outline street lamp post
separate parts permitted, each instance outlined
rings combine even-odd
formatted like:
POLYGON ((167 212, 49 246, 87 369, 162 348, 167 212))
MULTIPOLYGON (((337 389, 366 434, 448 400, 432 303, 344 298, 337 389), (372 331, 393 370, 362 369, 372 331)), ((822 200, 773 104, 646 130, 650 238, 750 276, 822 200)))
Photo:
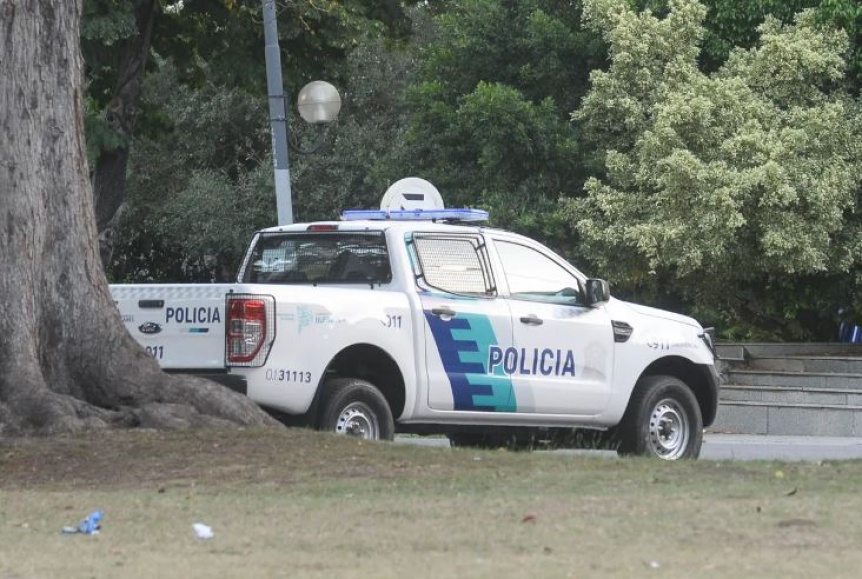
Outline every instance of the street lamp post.
MULTIPOLYGON (((276 18, 275 0, 262 0, 265 42, 265 54, 270 120, 273 144, 273 157, 278 220, 278 225, 285 225, 293 223, 293 214, 288 152, 289 147, 288 128, 276 18)), ((338 92, 331 84, 321 81, 314 81, 304 86, 298 97, 298 106, 300 114, 305 121, 314 124, 327 124, 332 122, 340 111, 341 101, 338 92)))
POLYGON ((287 139, 287 121, 283 87, 275 8, 275 0, 263 0, 263 12, 265 43, 265 55, 270 118, 273 146, 273 154, 278 220, 279 225, 289 224, 293 222, 291 191, 287 139))

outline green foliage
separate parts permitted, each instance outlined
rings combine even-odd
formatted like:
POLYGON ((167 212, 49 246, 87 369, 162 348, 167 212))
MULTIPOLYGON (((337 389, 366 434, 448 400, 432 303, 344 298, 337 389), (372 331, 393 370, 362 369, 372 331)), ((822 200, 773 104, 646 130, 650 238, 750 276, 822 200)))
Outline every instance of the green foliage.
POLYGON ((180 83, 180 74, 172 63, 160 60, 159 67, 148 79, 143 98, 145 107, 162 111, 159 128, 135 139, 129 181, 129 209, 121 229, 121 237, 109 273, 112 279, 151 281, 210 279, 214 269, 217 279, 228 279, 235 271, 252 231, 275 223, 275 202, 270 151, 271 143, 266 120, 265 102, 258 96, 240 89, 209 85, 195 89, 180 83))
POLYGON ((191 171, 185 186, 159 210, 155 229, 171 244, 182 248, 186 257, 222 269, 216 274, 220 279, 231 278, 235 273, 253 232, 257 229, 272 224, 275 201, 273 190, 269 184, 272 180, 271 166, 261 165, 234 180, 221 173, 210 170, 199 170, 191 171))
MULTIPOLYGON (((304 1, 279 4, 280 41, 289 108, 293 93, 308 80, 324 77, 338 86, 343 100, 342 114, 327 136, 330 147, 314 155, 290 155, 294 212, 299 221, 334 217, 345 207, 374 207, 389 184, 411 174, 432 180, 449 203, 490 208, 494 224, 524 232, 579 260, 590 256, 597 271, 612 278, 615 294, 689 312, 734 338, 834 338, 836 306, 854 306, 850 297, 862 283, 862 221, 855 206, 860 187, 862 111, 842 88, 859 93, 862 7, 854 0, 705 0, 703 5, 681 0, 594 0, 587 2, 469 0, 421 3, 405 11, 414 27, 406 36, 404 10, 397 1, 304 1), (653 16, 637 15, 630 7, 652 9, 653 16), (800 8, 813 9, 794 23, 800 8)), ((167 281, 229 279, 252 230, 275 223, 260 0, 186 0, 182 12, 159 15, 131 161, 126 225, 110 272, 114 280, 167 281)), ((126 145, 105 123, 100 112, 112 95, 124 43, 133 37, 133 12, 153 0, 87 0, 82 35, 88 78, 86 117, 89 154, 126 145)), ((316 140, 317 133, 291 112, 290 131, 303 147, 316 140)))
MULTIPOLYGON (((186 0, 178 13, 163 15, 152 43, 155 51, 176 64, 183 82, 188 84, 209 83, 265 87, 264 29, 262 23, 262 4, 260 0, 186 0)), ((398 3, 361 0, 305 0, 297 2, 277 2, 277 19, 283 74, 295 90, 313 78, 330 77, 364 33, 380 35, 384 29, 400 35, 406 19, 398 3)))
POLYGON ((132 205, 123 214, 121 234, 117 241, 110 264, 106 272, 109 283, 140 283, 173 281, 206 282, 211 281, 212 274, 200 260, 190 259, 182 247, 172 244, 162 237, 150 218, 148 209, 132 205))
POLYGON ((248 87, 259 83, 265 76, 263 30, 261 20, 261 2, 221 0, 184 0, 181 10, 161 15, 153 36, 153 51, 162 58, 172 60, 182 83, 193 86, 209 83, 248 87))
POLYGON ((84 5, 80 33, 82 41, 96 42, 106 46, 112 46, 119 41, 137 34, 137 29, 133 9, 134 5, 131 1, 105 0, 88 0, 84 5))
POLYGON ((862 4, 857 0, 821 0, 817 14, 820 22, 824 25, 836 26, 846 31, 850 40, 850 50, 847 58, 849 70, 847 80, 848 87, 858 96, 862 87, 862 4))
POLYGON ((805 9, 816 7, 819 0, 763 0, 756 2, 751 2, 736 0, 705 0, 704 4, 708 9, 705 39, 702 55, 702 62, 707 71, 713 71, 723 64, 734 48, 752 48, 758 43, 759 37, 758 28, 768 16, 786 24, 792 23, 795 14, 805 9))
POLYGON ((435 183, 449 204, 482 204, 491 209, 495 224, 526 232, 563 246, 553 219, 558 197, 578 195, 585 176, 585 166, 576 135, 568 121, 568 112, 578 105, 588 86, 588 70, 601 64, 605 50, 596 34, 581 29, 581 2, 565 3, 534 0, 515 2, 470 0, 456 4, 436 18, 436 38, 422 54, 418 81, 407 93, 411 118, 406 142, 419 174, 435 183))
POLYGON ((145 6, 152 6, 155 0, 85 0, 81 23, 81 46, 85 64, 86 86, 87 95, 94 111, 100 110, 109 102, 119 80, 117 76, 126 57, 125 42, 139 35, 135 12, 145 6))
MULTIPOLYGON (((426 10, 414 7, 410 12, 413 23, 412 43, 394 42, 375 34, 365 34, 342 65, 345 84, 341 86, 343 106, 338 119, 325 138, 323 151, 310 155, 293 154, 291 161, 295 215, 298 220, 335 219, 344 208, 378 207, 383 193, 391 183, 411 174, 411 160, 402 156, 405 127, 407 123, 406 109, 402 97, 406 85, 415 77, 415 55, 427 37, 430 24, 426 10)), ((317 131, 298 120, 291 123, 291 129, 301 147, 305 148, 314 141, 317 131)))
POLYGON ((106 150, 113 150, 127 145, 128 139, 111 128, 108 124, 95 103, 90 98, 85 99, 84 118, 88 160, 91 167, 94 166, 101 151, 106 150))
MULTIPOLYGON (((703 0, 703 4, 708 10, 700 60, 701 69, 707 72, 714 72, 725 62, 734 48, 751 48, 756 45, 760 36, 758 28, 769 15, 784 24, 792 24, 796 14, 806 9, 813 9, 819 26, 843 29, 848 35, 850 43, 847 55, 848 73, 846 80, 848 87, 857 94, 862 86, 862 4, 856 0, 759 0, 755 2, 747 0, 703 0)), ((658 15, 665 15, 668 10, 668 0, 633 0, 630 4, 639 9, 649 9, 658 15)))
POLYGON ((155 0, 87 0, 84 4, 80 32, 82 53, 85 61, 86 88, 84 113, 88 155, 91 167, 95 165, 101 151, 118 149, 127 145, 128 139, 105 121, 105 108, 111 100, 118 83, 117 76, 125 57, 124 42, 139 35, 134 11, 142 5, 151 3, 155 0))
POLYGON ((736 50, 714 76, 703 75, 697 68, 697 42, 702 37, 705 8, 693 0, 673 0, 666 18, 631 12, 622 0, 590 0, 584 16, 604 34, 611 47, 611 69, 592 72, 593 87, 576 114, 591 141, 606 148, 606 177, 587 180, 587 199, 567 202, 566 214, 575 221, 589 255, 627 291, 659 286, 699 304, 709 304, 717 317, 787 335, 799 330, 787 319, 796 306, 781 305, 782 295, 765 295, 765 288, 819 274, 838 274, 856 266, 860 236, 850 220, 860 177, 859 112, 839 88, 843 77, 846 33, 817 26, 813 12, 801 13, 790 27, 769 18, 760 28, 760 45, 750 50, 736 50), (769 318, 765 320, 752 319, 751 309, 769 318))
MULTIPOLYGON (((232 278, 252 231, 276 224, 270 133, 267 106, 263 32, 260 1, 225 1, 185 0, 182 10, 161 15, 153 37, 153 53, 144 85, 138 134, 133 142, 128 182, 128 207, 109 273, 111 279, 129 281, 203 281, 232 278)), ((397 4, 354 0, 346 2, 293 2, 279 5, 278 21, 285 79, 301 87, 303 80, 324 75, 337 83, 345 70, 344 57, 362 39, 379 39, 384 28, 398 33, 404 13, 397 4)), ((292 160, 299 178, 294 180, 300 216, 306 208, 328 207, 321 192, 331 182, 325 165, 315 174, 301 158, 292 160), (314 183, 313 195, 303 194, 305 183, 314 183)), ((88 117, 88 144, 94 153, 114 145, 108 127, 99 119, 98 100, 91 99, 93 112, 88 117)), ((365 148, 358 147, 351 151, 354 158, 351 173, 358 176, 365 148)), ((302 138, 302 122, 292 118, 297 134, 302 138)), ((328 206, 343 208, 336 196, 328 206)), ((105 0, 105 5, 119 10, 121 6, 105 0)), ((385 151, 388 134, 377 149, 385 151)), ((289 85, 285 96, 291 100, 289 85)), ((378 84, 372 90, 383 92, 378 84)))
POLYGON ((252 171, 245 173, 236 181, 221 173, 207 170, 191 170, 184 178, 183 186, 162 205, 145 207, 134 205, 125 216, 120 238, 108 276, 113 282, 190 281, 204 282, 233 280, 252 233, 259 228, 274 224, 275 201, 270 167, 262 165, 252 171))

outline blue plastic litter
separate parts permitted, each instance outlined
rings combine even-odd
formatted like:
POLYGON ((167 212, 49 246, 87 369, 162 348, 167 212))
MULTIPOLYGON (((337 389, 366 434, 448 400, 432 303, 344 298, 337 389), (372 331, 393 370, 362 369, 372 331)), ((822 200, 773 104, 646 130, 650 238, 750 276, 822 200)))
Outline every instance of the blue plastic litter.
POLYGON ((98 510, 93 512, 85 519, 81 521, 77 527, 67 526, 62 528, 62 532, 70 534, 79 533, 93 535, 98 533, 101 527, 101 521, 103 517, 103 511, 98 510))

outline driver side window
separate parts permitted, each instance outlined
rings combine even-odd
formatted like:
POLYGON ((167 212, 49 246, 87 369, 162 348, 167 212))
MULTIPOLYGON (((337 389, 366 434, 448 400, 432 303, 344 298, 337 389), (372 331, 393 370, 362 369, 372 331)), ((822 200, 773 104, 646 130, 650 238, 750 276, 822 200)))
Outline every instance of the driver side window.
POLYGON ((533 248, 507 241, 495 240, 494 244, 501 259, 505 276, 507 280, 511 297, 515 299, 566 305, 583 305, 578 280, 556 262, 533 248))

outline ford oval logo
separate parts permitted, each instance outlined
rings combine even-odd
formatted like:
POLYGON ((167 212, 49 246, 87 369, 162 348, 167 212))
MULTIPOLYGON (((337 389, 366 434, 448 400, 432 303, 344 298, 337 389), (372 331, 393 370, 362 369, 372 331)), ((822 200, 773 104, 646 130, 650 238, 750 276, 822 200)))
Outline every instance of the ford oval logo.
POLYGON ((139 331, 144 334, 151 335, 160 333, 162 329, 158 323, 152 322, 146 322, 138 327, 139 331))

